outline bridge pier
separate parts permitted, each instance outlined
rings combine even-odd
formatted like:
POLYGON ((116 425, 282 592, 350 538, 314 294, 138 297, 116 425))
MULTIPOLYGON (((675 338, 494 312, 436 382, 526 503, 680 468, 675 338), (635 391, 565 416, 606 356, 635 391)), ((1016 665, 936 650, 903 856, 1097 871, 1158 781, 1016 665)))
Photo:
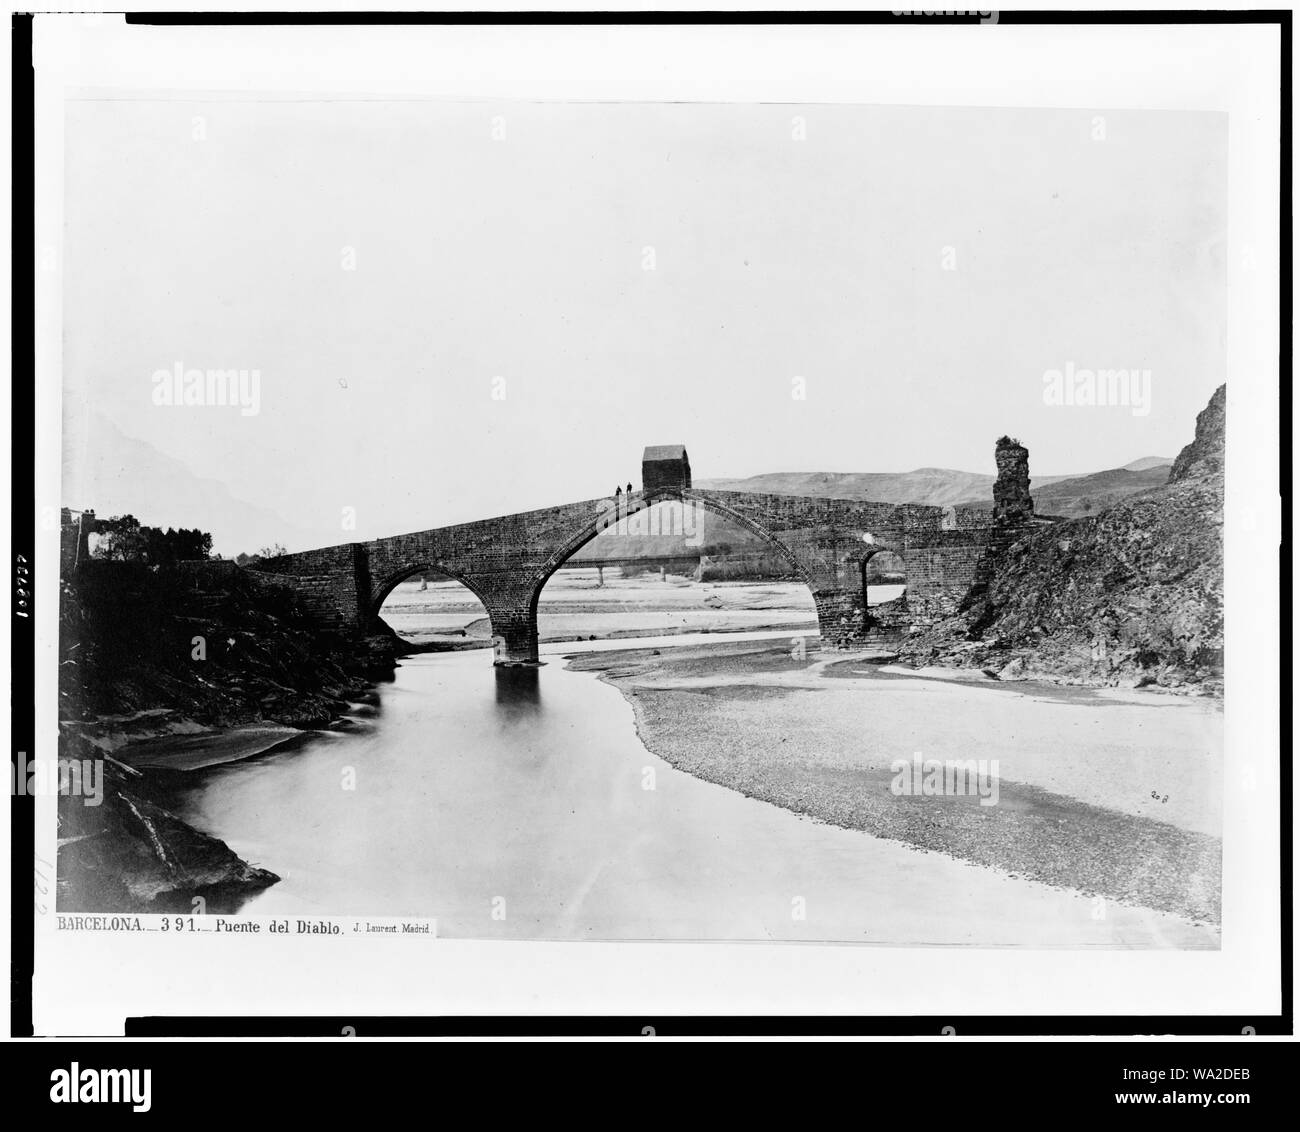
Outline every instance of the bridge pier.
POLYGON ((861 643, 864 635, 865 611, 863 594, 859 591, 838 588, 813 590, 813 594, 822 642, 827 647, 844 648, 861 643))
POLYGON ((537 667, 541 665, 538 654, 538 636, 535 623, 530 627, 511 624, 502 626, 495 617, 492 623, 493 631, 494 665, 498 667, 537 667))
POLYGON ((537 594, 530 594, 526 599, 516 595, 514 600, 498 597, 488 593, 485 602, 489 615, 493 637, 494 665, 500 667, 536 667, 542 663, 539 658, 536 608, 537 594))

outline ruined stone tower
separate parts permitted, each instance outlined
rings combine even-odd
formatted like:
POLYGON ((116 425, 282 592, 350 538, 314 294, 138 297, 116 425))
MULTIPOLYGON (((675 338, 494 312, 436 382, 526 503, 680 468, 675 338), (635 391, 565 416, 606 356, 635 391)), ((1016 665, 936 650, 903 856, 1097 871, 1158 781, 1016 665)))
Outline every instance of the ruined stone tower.
POLYGON ((1001 525, 1027 521, 1033 517, 1034 507, 1030 492, 1028 450, 1016 440, 1004 435, 997 442, 995 452, 997 478, 993 488, 994 502, 994 520, 1001 525))

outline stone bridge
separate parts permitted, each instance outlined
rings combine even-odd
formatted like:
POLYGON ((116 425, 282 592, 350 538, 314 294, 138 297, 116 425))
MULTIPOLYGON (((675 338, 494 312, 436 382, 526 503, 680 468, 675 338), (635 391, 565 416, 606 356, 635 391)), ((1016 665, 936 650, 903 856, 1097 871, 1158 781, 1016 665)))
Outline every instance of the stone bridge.
MULTIPOLYGON (((695 508, 731 519, 769 544, 812 592, 823 642, 838 648, 887 639, 952 613, 975 585, 982 584, 991 548, 1009 541, 1024 515, 979 510, 693 488, 685 448, 671 446, 646 449, 641 491, 372 540, 283 555, 260 562, 256 569, 289 584, 320 622, 336 629, 375 629, 382 601, 399 582, 417 573, 434 570, 460 581, 480 599, 490 616, 497 665, 538 664, 537 604, 542 587, 573 553, 605 530, 634 535, 653 505, 670 501, 687 531, 695 508), (880 551, 894 551, 904 562, 907 589, 902 597, 867 610, 865 564, 880 551)), ((1027 452, 1022 493, 1028 498, 1027 452)))

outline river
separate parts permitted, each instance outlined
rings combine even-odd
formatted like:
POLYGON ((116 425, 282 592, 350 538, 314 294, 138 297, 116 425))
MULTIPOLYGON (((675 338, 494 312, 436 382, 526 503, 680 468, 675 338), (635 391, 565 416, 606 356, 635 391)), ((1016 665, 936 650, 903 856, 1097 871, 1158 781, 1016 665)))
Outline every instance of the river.
MULTIPOLYGON (((435 917, 439 936, 472 938, 793 940, 984 945, 1216 947, 1215 934, 1173 916, 1144 909, 1117 909, 1100 921, 1083 895, 821 823, 678 772, 646 750, 636 733, 632 711, 618 690, 587 673, 565 670, 563 653, 630 645, 624 640, 543 648, 548 663, 539 670, 495 669, 488 651, 417 655, 404 659, 373 705, 356 705, 348 731, 323 733, 262 756, 201 771, 182 803, 182 816, 283 879, 242 906, 243 915, 435 917)), ((691 637, 635 644, 682 644, 691 637)), ((770 634, 728 634, 729 641, 770 634)))

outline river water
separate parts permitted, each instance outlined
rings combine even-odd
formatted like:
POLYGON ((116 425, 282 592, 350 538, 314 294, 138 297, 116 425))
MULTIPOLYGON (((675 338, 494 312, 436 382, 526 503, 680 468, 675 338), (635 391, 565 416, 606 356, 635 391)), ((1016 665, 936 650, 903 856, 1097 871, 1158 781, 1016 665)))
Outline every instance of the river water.
MULTIPOLYGON (((995 945, 1138 946, 1214 946, 1211 938, 1175 917, 1136 908, 1097 921, 1085 897, 860 833, 825 825, 678 772, 646 750, 636 733, 632 710, 618 690, 587 673, 566 671, 561 653, 579 651, 569 644, 543 650, 550 662, 539 670, 495 669, 488 651, 417 655, 403 660, 391 683, 381 684, 375 705, 358 705, 350 731, 322 733, 280 751, 202 771, 183 803, 182 816, 283 879, 242 906, 241 913, 262 916, 435 917, 440 937, 560 939, 755 939, 995 945)), ((580 648, 626 648, 627 640, 589 643, 580 648)), ((682 637, 637 644, 689 643, 682 637)), ((733 641, 771 634, 728 634, 733 641)))

